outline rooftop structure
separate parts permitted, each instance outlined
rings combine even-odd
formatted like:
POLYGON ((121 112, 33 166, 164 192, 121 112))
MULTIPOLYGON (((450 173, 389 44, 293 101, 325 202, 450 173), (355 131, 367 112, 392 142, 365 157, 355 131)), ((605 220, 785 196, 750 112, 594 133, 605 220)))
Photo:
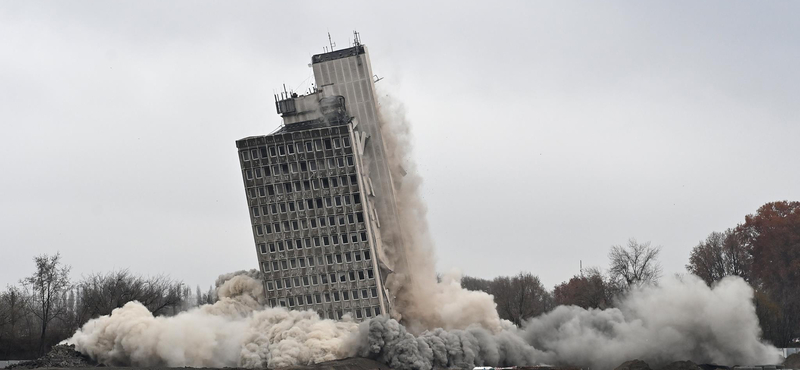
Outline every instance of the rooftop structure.
POLYGON ((283 126, 272 134, 246 138, 236 141, 259 265, 263 273, 268 305, 297 309, 313 309, 323 317, 337 319, 348 313, 356 320, 392 312, 392 298, 383 285, 392 269, 383 252, 387 246, 400 246, 394 191, 378 120, 373 75, 366 46, 360 43, 356 34, 354 45, 350 48, 313 55, 312 64, 316 87, 306 95, 286 91, 275 96, 276 111, 283 119, 283 126))

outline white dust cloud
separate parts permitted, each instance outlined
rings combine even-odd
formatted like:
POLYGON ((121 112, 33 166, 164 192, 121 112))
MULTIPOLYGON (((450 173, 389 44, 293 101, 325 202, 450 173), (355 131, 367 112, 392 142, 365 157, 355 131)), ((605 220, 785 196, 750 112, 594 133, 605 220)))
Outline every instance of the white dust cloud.
POLYGON ((169 317, 154 317, 138 302, 130 302, 110 315, 91 320, 68 340, 80 351, 105 364, 112 365, 191 367, 276 367, 310 364, 353 356, 373 358, 399 370, 429 370, 435 367, 511 366, 554 364, 610 369, 627 360, 637 358, 656 366, 679 360, 726 365, 776 363, 779 359, 776 348, 759 341, 760 330, 752 301, 753 289, 739 277, 727 278, 711 289, 695 276, 665 279, 660 285, 634 290, 614 308, 602 310, 563 306, 526 322, 521 329, 509 325, 493 332, 477 324, 462 329, 432 329, 415 336, 396 320, 380 317, 358 324, 348 320, 336 321, 321 319, 313 311, 290 311, 280 308, 264 308, 257 304, 259 297, 249 295, 259 290, 260 281, 239 274, 220 286, 220 301, 169 317))

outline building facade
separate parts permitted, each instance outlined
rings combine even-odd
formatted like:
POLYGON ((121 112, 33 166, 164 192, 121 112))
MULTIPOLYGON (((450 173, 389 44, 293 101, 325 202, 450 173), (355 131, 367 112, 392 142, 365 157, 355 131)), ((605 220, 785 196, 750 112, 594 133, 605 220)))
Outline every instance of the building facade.
POLYGON ((276 109, 283 119, 283 125, 276 133, 237 140, 237 145, 256 250, 269 306, 316 311, 321 317, 338 319, 347 314, 357 320, 391 312, 392 304, 391 296, 385 288, 386 277, 393 270, 384 253, 384 248, 399 239, 400 232, 392 224, 397 218, 396 201, 379 124, 373 77, 366 47, 357 41, 353 47, 312 56, 312 66, 317 87, 305 96, 286 92, 275 97, 276 109))

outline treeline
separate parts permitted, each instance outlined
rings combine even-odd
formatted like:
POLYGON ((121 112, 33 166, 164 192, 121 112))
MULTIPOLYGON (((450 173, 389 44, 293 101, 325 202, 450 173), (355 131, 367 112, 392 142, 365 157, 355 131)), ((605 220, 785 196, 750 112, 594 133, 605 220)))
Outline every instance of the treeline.
POLYGON ((213 289, 203 294, 198 286, 196 293, 182 283, 165 276, 143 277, 124 270, 92 274, 74 282, 69 277, 70 268, 62 263, 60 254, 50 256, 43 255, 34 258, 35 270, 32 275, 21 280, 19 284, 6 287, 0 294, 0 359, 27 359, 34 358, 47 351, 53 345, 71 336, 76 330, 90 319, 109 314, 114 309, 134 300, 140 302, 156 315, 172 315, 203 303, 212 303, 216 300, 213 289))
POLYGON ((639 285, 656 283, 661 273, 661 268, 657 258, 660 252, 661 247, 653 247, 648 243, 641 243, 631 238, 626 246, 612 246, 609 253, 609 270, 604 274, 598 267, 589 268, 567 281, 557 285, 550 291, 543 285, 538 277, 530 273, 521 273, 508 277, 502 276, 490 280, 466 276, 462 278, 462 286, 467 289, 486 292, 493 295, 500 317, 510 321, 519 326, 526 320, 544 313, 559 305, 573 305, 585 308, 606 308, 613 307, 615 298, 632 288, 639 285))
POLYGON ((800 337, 800 202, 781 201, 768 203, 760 207, 756 213, 745 217, 745 222, 721 232, 713 232, 703 241, 693 248, 686 269, 711 284, 726 276, 735 275, 740 276, 750 283, 756 291, 755 298, 756 308, 765 339, 780 347, 791 347, 800 344, 793 341, 800 337))
MULTIPOLYGON (((800 336, 800 202, 768 202, 754 213, 745 217, 745 222, 722 232, 713 232, 692 249, 686 269, 711 285, 729 275, 740 276, 751 284, 755 291, 754 300, 764 339, 779 347, 797 347, 800 336)), ((605 273, 596 267, 588 269, 548 291, 534 274, 524 273, 509 277, 499 277, 489 280, 465 276, 461 285, 468 289, 484 291, 493 295, 500 317, 517 324, 543 313, 558 305, 574 305, 586 308, 612 308, 617 298, 634 286, 656 283, 662 272, 658 259, 661 248, 631 239, 626 246, 613 246, 609 252, 609 266, 605 273)))
MULTIPOLYGON (((94 274, 73 282, 69 276, 70 269, 62 263, 60 255, 34 257, 35 271, 29 276, 0 292, 0 360, 33 358, 70 336, 89 319, 108 314, 130 301, 139 301, 156 315, 171 315, 205 303, 213 303, 216 299, 213 287, 204 293, 199 287, 194 291, 180 282, 165 276, 142 277, 125 270, 94 274)), ((750 283, 756 292, 754 299, 764 338, 779 347, 792 347, 800 336, 800 202, 783 202, 766 203, 756 213, 745 217, 745 222, 722 232, 713 232, 692 249, 686 269, 711 285, 728 275, 740 276, 750 283)), ((586 308, 614 308, 616 299, 635 286, 657 283, 662 271, 657 258, 662 248, 630 239, 626 245, 611 246, 608 269, 590 268, 549 290, 544 286, 536 275, 525 273, 490 280, 465 276, 461 285, 468 289, 483 291, 493 295, 500 317, 518 325, 559 305, 574 305, 586 308)))

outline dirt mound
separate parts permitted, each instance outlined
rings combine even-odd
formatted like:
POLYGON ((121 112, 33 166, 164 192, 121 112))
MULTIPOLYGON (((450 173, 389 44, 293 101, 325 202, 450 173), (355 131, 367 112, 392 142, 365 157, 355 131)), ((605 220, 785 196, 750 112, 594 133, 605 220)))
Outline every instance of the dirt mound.
POLYGON ((726 370, 731 369, 731 367, 722 365, 712 364, 700 364, 696 366, 698 366, 703 370, 726 370))
POLYGON ((645 362, 641 360, 635 359, 636 360, 627 361, 618 366, 613 370, 651 370, 650 366, 645 362))
POLYGON ((787 357, 783 364, 785 368, 790 369, 800 369, 800 353, 796 353, 787 357))
POLYGON ((37 359, 18 363, 7 368, 8 369, 23 369, 46 368, 61 368, 92 367, 97 366, 97 363, 90 358, 76 351, 73 345, 56 345, 45 355, 37 359))
POLYGON ((279 368, 281 370, 393 370, 385 364, 376 361, 364 358, 348 358, 346 359, 336 360, 305 366, 294 366, 279 368))
POLYGON ((670 363, 658 369, 660 370, 703 370, 698 365, 690 361, 677 361, 672 363, 670 363))

